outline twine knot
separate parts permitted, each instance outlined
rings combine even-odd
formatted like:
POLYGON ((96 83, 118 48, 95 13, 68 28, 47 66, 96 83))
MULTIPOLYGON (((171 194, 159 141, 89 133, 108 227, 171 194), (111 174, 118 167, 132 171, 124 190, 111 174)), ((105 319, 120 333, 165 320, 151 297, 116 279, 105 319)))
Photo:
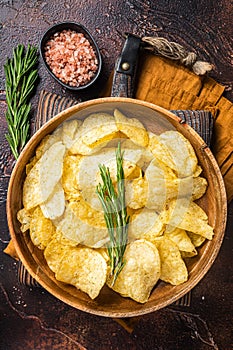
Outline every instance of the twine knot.
POLYGON ((194 73, 198 75, 203 75, 213 69, 213 65, 207 62, 197 60, 197 55, 193 52, 187 51, 184 47, 177 43, 168 41, 168 40, 162 37, 142 37, 142 41, 144 44, 144 49, 151 51, 155 54, 160 56, 179 61, 186 66, 191 67, 194 73))

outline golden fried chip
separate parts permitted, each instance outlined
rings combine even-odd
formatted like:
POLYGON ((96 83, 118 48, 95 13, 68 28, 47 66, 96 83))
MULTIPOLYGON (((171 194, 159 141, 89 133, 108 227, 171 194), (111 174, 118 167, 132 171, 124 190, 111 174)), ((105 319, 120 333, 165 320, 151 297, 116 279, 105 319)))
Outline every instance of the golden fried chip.
POLYGON ((188 272, 185 264, 181 256, 181 254, 176 244, 169 239, 163 236, 156 239, 155 244, 158 249, 161 261, 161 274, 160 279, 173 285, 178 285, 184 283, 188 278, 188 272))
POLYGON ((74 140, 70 147, 68 149, 71 154, 78 155, 76 154, 83 155, 88 155, 92 154, 96 152, 103 147, 104 147, 105 144, 100 145, 94 148, 92 148, 86 145, 83 141, 82 136, 79 129, 74 138, 74 140))
POLYGON ((160 163, 154 158, 150 163, 145 172, 145 178, 148 184, 148 197, 146 207, 150 209, 154 209, 160 211, 165 207, 166 203, 172 199, 177 197, 178 193, 178 184, 177 179, 175 175, 170 168, 165 166, 161 163, 160 163))
POLYGON ((26 175, 28 175, 28 174, 34 166, 38 160, 36 156, 34 156, 30 161, 27 165, 26 163, 26 175))
POLYGON ((107 113, 95 113, 97 114, 92 114, 87 117, 83 122, 82 126, 78 130, 75 136, 74 141, 69 150, 73 154, 80 154, 87 155, 97 151, 106 145, 108 141, 112 139, 117 136, 118 130, 115 122, 114 117, 107 113))
POLYGON ((164 224, 163 219, 156 211, 145 208, 143 209, 135 212, 131 217, 131 218, 128 231, 129 236, 129 240, 133 240, 145 238, 144 239, 154 242, 153 241, 154 238, 160 236, 163 232, 165 228, 164 224))
POLYGON ((117 135, 118 129, 115 120, 113 116, 107 113, 99 112, 101 113, 97 113, 89 115, 84 121, 82 127, 83 139, 84 143, 91 147, 95 147, 100 143, 107 142, 112 139, 117 135))
POLYGON ((198 177, 202 172, 203 171, 201 166, 199 165, 198 164, 193 174, 194 177, 198 177))
POLYGON ((175 166, 174 169, 179 177, 185 177, 193 175, 197 167, 198 161, 194 150, 190 142, 180 133, 176 131, 166 131, 159 136, 159 140, 169 151, 175 166))
POLYGON ((105 283, 107 274, 107 264, 103 256, 98 252, 92 249, 83 247, 77 247, 69 250, 65 254, 62 259, 55 275, 58 280, 73 285, 77 288, 86 293, 93 299, 97 297, 105 283))
POLYGON ((103 213, 94 210, 84 201, 82 200, 78 202, 72 202, 67 205, 64 215, 62 219, 57 226, 57 230, 62 232, 63 235, 68 239, 70 239, 78 244, 82 244, 91 247, 98 248, 103 246, 108 240, 108 233, 104 219, 103 213))
POLYGON ((101 254, 107 263, 108 261, 109 263, 109 257, 108 252, 106 248, 96 248, 95 250, 101 254))
POLYGON ((135 168, 133 165, 133 171, 132 168, 132 164, 129 164, 128 162, 129 166, 127 167, 126 167, 127 163, 126 162, 126 164, 123 163, 123 169, 124 167, 125 166, 127 170, 126 172, 127 174, 127 178, 125 174, 125 177, 126 181, 129 180, 133 180, 139 178, 143 177, 142 176, 142 171, 140 167, 136 165, 135 168))
POLYGON ((79 155, 71 155, 67 154, 64 158, 63 167, 62 181, 62 185, 64 190, 66 199, 69 200, 78 200, 80 197, 80 189, 81 189, 78 182, 78 177, 80 162, 83 156, 79 155))
POLYGON ((181 134, 176 131, 167 131, 158 136, 152 133, 149 134, 149 149, 154 155, 158 160, 170 168, 176 173, 179 178, 191 176, 194 174, 198 166, 197 163, 197 158, 193 148, 189 141, 181 134))
POLYGON ((58 271, 60 263, 64 255, 69 254, 69 251, 73 249, 72 246, 66 245, 65 245, 59 241, 55 238, 54 237, 46 247, 44 251, 44 256, 47 263, 49 267, 52 271, 56 273, 58 271))
POLYGON ((81 198, 79 199, 81 200, 72 202, 69 205, 72 210, 73 210, 74 214, 78 217, 84 222, 88 223, 91 227, 91 225, 97 228, 104 228, 107 226, 106 225, 103 212, 94 210, 86 201, 81 198))
POLYGON ((191 258, 197 255, 198 253, 196 249, 195 248, 192 252, 180 251, 181 255, 181 256, 183 259, 187 258, 191 258))
POLYGON ((17 212, 17 218, 20 223, 21 223, 21 227, 20 228, 22 232, 26 232, 30 227, 31 217, 31 213, 24 208, 23 208, 17 212))
POLYGON ((124 115, 117 109, 114 110, 114 115, 116 122, 116 123, 118 130, 125 134, 128 137, 136 144, 143 147, 147 147, 148 143, 149 140, 147 131, 144 126, 138 119, 134 118, 128 118, 124 115))
POLYGON ((169 214, 166 219, 166 223, 172 226, 180 228, 197 234, 202 236, 207 239, 211 240, 214 234, 213 229, 208 223, 208 219, 207 215, 202 208, 195 203, 180 199, 176 201, 172 201, 168 210, 169 214))
MULTIPOLYGON (((79 175, 80 181, 80 186, 83 187, 81 183, 83 183, 85 187, 87 181, 91 183, 95 182, 96 186, 99 182, 99 164, 104 165, 109 168, 112 180, 116 182, 117 175, 116 152, 116 148, 106 148, 95 154, 88 157, 83 157, 81 161, 79 175)), ((128 178, 133 171, 134 171, 137 166, 137 162, 141 156, 140 150, 135 150, 125 149, 123 156, 123 167, 125 175, 125 178, 128 178)))
POLYGON ((198 234, 196 234, 192 232, 187 231, 187 233, 190 238, 192 242, 195 247, 198 247, 202 245, 206 239, 206 238, 198 234))
POLYGON ((50 219, 45 218, 39 206, 37 207, 36 207, 32 214, 31 220, 30 223, 30 236, 33 243, 36 246, 40 249, 44 249, 48 245, 52 238, 55 233, 55 227, 50 219))
POLYGON ((54 144, 44 153, 31 170, 26 177, 23 188, 23 203, 24 207, 28 210, 35 207, 40 204, 46 201, 52 193, 55 186, 61 178, 63 165, 63 159, 65 151, 65 147, 62 142, 58 142, 54 144))
POLYGON ((54 190, 48 199, 40 205, 40 207, 42 211, 44 216, 49 219, 54 220, 60 217, 61 217, 64 212, 65 208, 65 197, 63 188, 60 182, 59 182, 55 185, 54 190))
POLYGON ((154 158, 153 154, 149 151, 148 147, 143 147, 136 144, 130 139, 123 139, 121 144, 121 148, 122 150, 127 149, 135 149, 140 151, 141 152, 141 156, 139 160, 137 161, 137 165, 142 168, 144 168, 146 164, 147 164, 154 158))
POLYGON ((66 147, 68 149, 70 148, 73 142, 75 134, 78 128, 82 125, 82 121, 80 120, 75 119, 73 120, 63 122, 62 127, 62 141, 63 143, 66 147))
POLYGON ((164 236, 172 241, 176 244, 180 251, 188 252, 192 252, 195 250, 195 246, 193 245, 191 240, 187 234, 185 230, 179 228, 175 228, 173 227, 169 232, 165 232, 164 236))
POLYGON ((148 148, 149 150, 158 161, 162 163, 169 168, 174 170, 176 167, 173 160, 172 155, 167 147, 160 142, 159 140, 159 136, 151 132, 148 132, 149 137, 149 141, 148 148))
POLYGON ((138 240, 129 244, 126 248, 124 259, 126 263, 116 280, 115 284, 111 287, 111 279, 107 280, 108 285, 115 291, 119 293, 124 297, 129 297, 138 302, 143 303, 147 302, 150 295, 151 291, 159 279, 161 271, 160 270, 160 259, 158 251, 155 246, 151 243, 145 240, 138 240))
POLYGON ((207 185, 207 180, 205 178, 198 176, 193 179, 193 183, 192 200, 194 201, 200 198, 205 194, 208 184, 207 185))
POLYGON ((51 146, 60 141, 62 141, 62 127, 58 127, 53 133, 48 135, 43 138, 36 150, 36 159, 39 160, 43 155, 51 146))
MULTIPOLYGON (((53 238, 57 240, 61 245, 68 246, 77 246, 77 242, 73 241, 70 239, 68 239, 64 236, 62 232, 57 229, 56 230, 56 231, 54 235, 53 234, 53 238)), ((54 224, 55 226, 57 225, 55 224, 54 224)))
MULTIPOLYGON (((182 178, 178 178, 173 181, 175 187, 176 184, 177 186, 177 199, 182 198, 186 198, 186 200, 192 201, 196 199, 201 197, 205 192, 206 188, 205 183, 205 179, 199 181, 199 177, 195 178, 193 176, 189 176, 189 177, 182 178)), ((176 197, 170 197, 170 199, 174 199, 176 197)))
POLYGON ((126 181, 125 184, 125 191, 126 205, 133 209, 139 209, 145 206, 147 202, 148 196, 148 184, 146 179, 142 177, 139 177, 131 181, 126 181))

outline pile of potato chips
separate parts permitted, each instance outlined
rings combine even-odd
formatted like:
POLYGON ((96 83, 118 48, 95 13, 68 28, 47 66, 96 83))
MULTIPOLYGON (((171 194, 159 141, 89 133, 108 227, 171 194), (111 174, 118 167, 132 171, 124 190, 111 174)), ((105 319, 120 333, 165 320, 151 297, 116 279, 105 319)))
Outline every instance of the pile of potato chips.
POLYGON ((23 207, 18 213, 18 219, 21 224, 21 232, 28 232, 34 245, 43 250, 48 266, 54 273, 57 280, 74 286, 87 294, 93 299, 97 297, 105 284, 125 297, 129 297, 140 303, 146 303, 152 290, 160 280, 176 286, 188 280, 188 273, 185 258, 197 255, 197 249, 206 239, 211 240, 213 235, 213 229, 208 223, 208 216, 195 201, 203 196, 207 188, 207 180, 199 175, 202 171, 192 146, 184 136, 175 130, 166 131, 158 135, 148 131, 138 119, 125 117, 117 108, 112 114, 103 112, 89 115, 83 120, 74 119, 65 122, 52 134, 45 137, 37 148, 34 156, 26 168, 26 177, 23 188, 23 207), (109 168, 112 180, 115 185, 117 170, 115 152, 120 141, 124 162, 126 204, 130 220, 128 231, 128 244, 124 255, 125 265, 112 287, 107 248, 109 237, 101 205, 96 192, 96 187, 101 180, 98 164, 104 164, 109 168))

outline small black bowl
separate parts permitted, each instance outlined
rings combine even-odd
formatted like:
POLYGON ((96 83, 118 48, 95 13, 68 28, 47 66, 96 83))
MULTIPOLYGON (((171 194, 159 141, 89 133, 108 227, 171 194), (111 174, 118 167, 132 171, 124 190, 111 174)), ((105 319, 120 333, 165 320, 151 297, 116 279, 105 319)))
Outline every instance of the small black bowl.
POLYGON ((94 39, 87 29, 82 25, 77 23, 71 22, 63 22, 54 25, 47 30, 44 34, 40 42, 40 48, 39 46, 40 55, 42 59, 45 66, 52 77, 60 84, 65 88, 71 90, 76 91, 83 90, 91 86, 97 79, 100 74, 102 66, 102 60, 100 52, 98 47, 94 39), (98 67, 93 77, 89 82, 84 85, 76 86, 72 86, 65 83, 58 78, 52 71, 50 67, 46 61, 45 54, 45 48, 46 44, 53 35, 60 32, 64 30, 69 30, 69 29, 74 31, 78 33, 82 33, 89 41, 96 55, 98 62, 98 67))

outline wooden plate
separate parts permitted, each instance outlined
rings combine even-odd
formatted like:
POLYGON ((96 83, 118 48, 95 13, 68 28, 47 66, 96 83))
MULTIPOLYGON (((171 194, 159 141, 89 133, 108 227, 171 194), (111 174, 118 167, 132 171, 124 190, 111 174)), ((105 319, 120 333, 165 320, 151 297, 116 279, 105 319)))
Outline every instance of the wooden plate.
POLYGON ((180 119, 173 114, 162 108, 150 103, 128 98, 109 97, 85 102, 71 107, 60 113, 44 125, 30 140, 21 154, 13 170, 9 185, 7 200, 7 216, 10 233, 17 252, 22 262, 30 274, 49 292, 62 301, 76 308, 93 314, 111 317, 128 317, 146 314, 164 307, 177 300, 193 288, 205 275, 213 263, 219 251, 225 232, 227 204, 224 183, 219 168, 210 150, 197 133, 186 124, 181 124, 180 119), (189 280, 181 285, 175 286, 162 282, 158 283, 152 292, 148 302, 144 304, 140 304, 128 298, 124 298, 105 286, 97 298, 93 301, 84 293, 71 286, 60 282, 55 279, 53 272, 49 269, 41 251, 33 245, 28 234, 21 234, 20 225, 17 219, 17 211, 22 208, 22 189, 25 176, 25 168, 41 140, 48 134, 54 131, 61 123, 70 118, 82 119, 91 113, 103 111, 112 112, 114 108, 118 108, 127 115, 136 117, 141 120, 148 130, 158 133, 168 130, 176 130, 182 133, 193 145, 202 168, 209 185, 206 193, 198 203, 207 212, 209 219, 209 224, 214 227, 215 234, 212 241, 207 241, 199 250, 199 255, 186 261, 189 273, 189 280))

